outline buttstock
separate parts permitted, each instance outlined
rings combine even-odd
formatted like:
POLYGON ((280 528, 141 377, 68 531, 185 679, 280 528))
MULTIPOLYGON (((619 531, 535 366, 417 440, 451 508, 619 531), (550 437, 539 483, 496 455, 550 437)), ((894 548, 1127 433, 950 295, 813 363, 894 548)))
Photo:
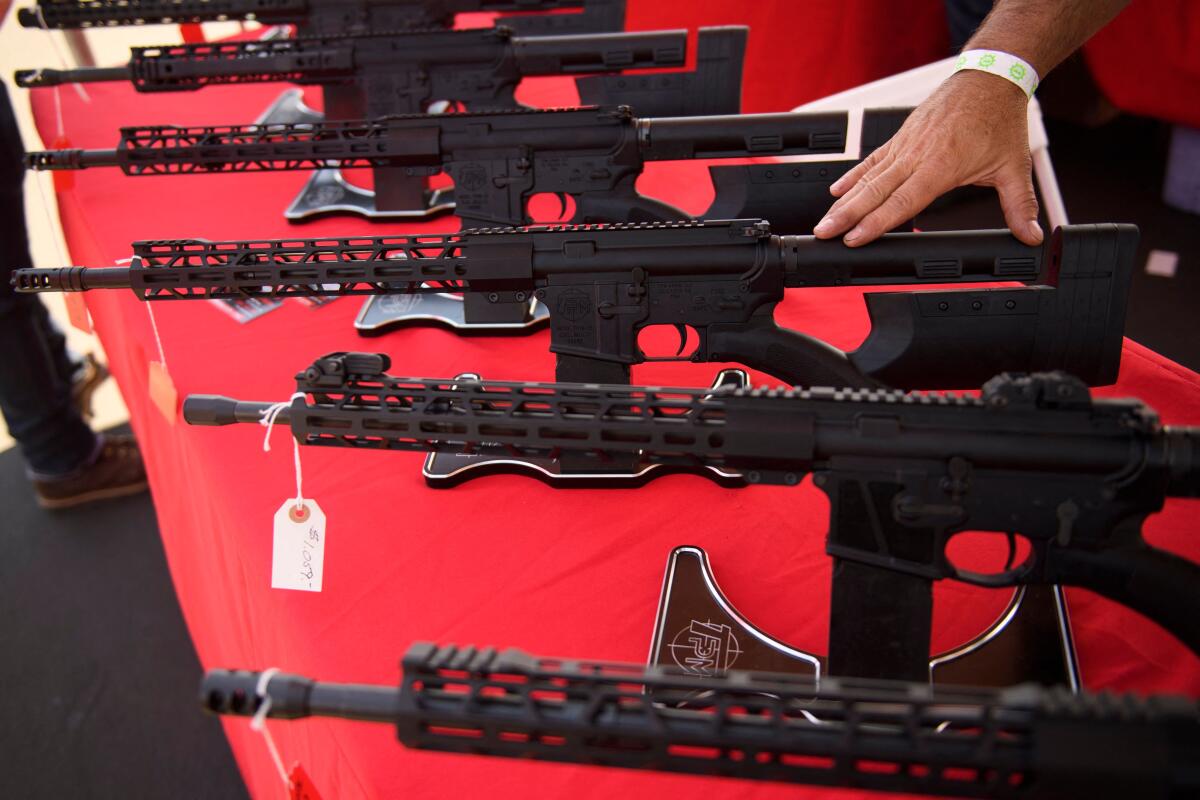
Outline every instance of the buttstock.
POLYGON ((624 105, 631 107, 637 115, 644 117, 664 117, 738 114, 741 110, 741 87, 748 28, 740 26, 701 28, 698 34, 697 65, 695 72, 660 73, 639 75, 594 75, 577 78, 576 83, 582 105, 608 107, 624 105))
MULTIPOLYGON (((707 219, 765 219, 769 221, 773 232, 780 234, 809 234, 834 202, 829 190, 835 181, 860 162, 855 160, 837 160, 822 162, 787 162, 741 165, 711 165, 708 170, 715 190, 715 200, 701 217, 707 219)), ((893 231, 913 231, 912 220, 897 226, 893 231)))
POLYGON ((1166 629, 1196 654, 1200 656, 1200 603, 1197 599, 1196 588, 1200 583, 1200 566, 1182 557, 1138 542, 1131 546, 1097 551, 1066 547, 1055 548, 1048 578, 1065 585, 1086 588, 1138 612, 1166 629))
POLYGON ((1044 280, 1050 285, 1011 288, 917 292, 882 292, 865 295, 872 332, 849 359, 866 374, 900 389, 961 389, 974 387, 1002 372, 1067 371, 1092 386, 1112 384, 1118 375, 1129 286, 1139 237, 1134 226, 1105 224, 1066 227, 1056 231, 1044 280))

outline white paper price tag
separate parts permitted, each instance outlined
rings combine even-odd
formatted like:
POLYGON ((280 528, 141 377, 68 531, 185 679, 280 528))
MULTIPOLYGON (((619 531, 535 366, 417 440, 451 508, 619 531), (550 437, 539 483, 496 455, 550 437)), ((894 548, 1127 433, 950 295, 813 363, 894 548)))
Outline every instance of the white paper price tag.
POLYGON ((272 560, 272 588, 316 592, 322 591, 323 565, 326 532, 326 519, 323 512, 314 500, 306 497, 298 510, 295 498, 286 501, 276 513, 274 519, 273 555, 272 560))

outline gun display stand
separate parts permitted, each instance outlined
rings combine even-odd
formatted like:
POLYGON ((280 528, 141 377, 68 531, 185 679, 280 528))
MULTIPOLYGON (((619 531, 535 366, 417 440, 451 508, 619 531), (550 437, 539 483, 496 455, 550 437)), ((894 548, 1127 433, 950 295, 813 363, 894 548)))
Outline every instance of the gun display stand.
MULTIPOLYGON (((791 647, 757 628, 736 610, 719 588, 704 549, 683 545, 670 553, 655 623, 649 658, 649 663, 702 676, 719 676, 731 669, 783 673, 819 679, 825 668, 825 659, 791 647)), ((933 657, 929 663, 929 680, 937 684, 1004 687, 1026 682, 1066 686, 1076 692, 1080 686, 1077 660, 1063 590, 1057 586, 1028 586, 1017 589, 1005 610, 983 633, 955 649, 933 657)))
POLYGON ((516 315, 510 319, 501 318, 488 321, 466 321, 470 303, 458 295, 437 293, 439 294, 381 295, 371 296, 364 304, 354 322, 355 330, 362 336, 380 335, 394 328, 413 323, 442 325, 460 334, 520 334, 533 332, 549 323, 549 310, 536 299, 516 305, 516 315))
MULTIPOLYGON (((564 467, 560 460, 551 459, 510 458, 496 455, 431 452, 425 460, 423 474, 429 487, 448 488, 470 479, 492 474, 518 474, 535 477, 557 488, 630 488, 642 485, 657 477, 681 471, 659 464, 634 463, 631 468, 622 464, 612 471, 596 470, 574 471, 564 467)), ((740 473, 712 468, 685 471, 707 477, 722 485, 735 488, 745 485, 740 473)), ((714 390, 721 387, 745 388, 750 385, 748 373, 737 369, 727 369, 719 372, 712 386, 714 390)), ((474 374, 457 375, 457 380, 480 380, 479 376, 474 374)))
MULTIPOLYGON (((340 169, 329 168, 315 171, 285 212, 285 218, 295 222, 306 221, 328 214, 352 214, 374 220, 404 220, 421 219, 452 212, 455 207, 452 187, 433 189, 426 186, 424 177, 403 174, 388 176, 395 185, 395 196, 383 201, 375 191, 355 186, 346 180, 340 169)), ((298 124, 313 124, 323 122, 326 116, 304 104, 302 89, 288 89, 253 123, 257 125, 298 124)), ((395 172, 395 168, 376 171, 378 186, 380 174, 395 172)))

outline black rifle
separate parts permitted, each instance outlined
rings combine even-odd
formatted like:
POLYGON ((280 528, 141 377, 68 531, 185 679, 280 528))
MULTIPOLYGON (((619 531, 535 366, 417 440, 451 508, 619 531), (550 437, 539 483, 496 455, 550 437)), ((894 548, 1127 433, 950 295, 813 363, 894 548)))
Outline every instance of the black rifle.
MULTIPOLYGON (((433 32, 141 48, 128 67, 25 71, 16 76, 21 86, 48 85, 71 79, 122 80, 132 77, 139 91, 194 89, 213 83, 277 80, 322 84, 328 120, 367 120, 425 111, 434 100, 452 100, 470 109, 517 109, 514 91, 523 76, 574 74, 582 104, 610 107, 634 105, 642 115, 664 117, 738 113, 741 106, 741 83, 747 28, 729 27, 699 30, 696 71, 629 76, 621 70, 651 66, 683 66, 686 57, 687 31, 512 38, 506 29, 433 32)), ((379 213, 451 208, 446 198, 429 190, 423 177, 440 170, 437 147, 417 169, 411 155, 415 143, 430 145, 429 122, 399 121, 329 125, 307 119, 296 122, 288 111, 282 123, 217 129, 124 129, 120 150, 134 150, 148 137, 157 145, 185 146, 199 136, 209 142, 279 144, 291 152, 301 141, 322 142, 325 159, 307 159, 301 168, 312 170, 349 166, 347 155, 362 151, 329 148, 335 139, 391 137, 408 157, 390 165, 381 157, 373 163, 376 191, 373 208, 379 213)), ((490 117, 455 123, 432 123, 447 132, 474 125, 476 143, 485 143, 492 138, 479 132, 490 117)), ((547 117, 500 124, 509 133, 551 122, 547 117)), ((557 142, 559 151, 575 151, 567 164, 578 167, 580 148, 573 139, 557 142)), ((492 163, 505 166, 508 154, 501 149, 485 157, 492 163)), ((46 154, 32 154, 33 168, 48 168, 46 154)), ((592 114, 585 115, 597 129, 610 128, 592 114)), ((527 150, 532 137, 505 147, 527 150)), ((174 147, 162 157, 187 157, 174 147)), ((589 172, 600 153, 587 153, 589 172)), ((297 219, 314 213, 304 202, 297 219)))
POLYGON ((153 24, 176 24, 231 20, 257 21, 266 25, 294 25, 302 36, 371 31, 453 27, 455 14, 475 12, 545 12, 563 9, 579 12, 558 14, 529 13, 497 19, 497 23, 522 34, 571 33, 594 33, 623 30, 626 0, 38 0, 35 6, 18 10, 18 21, 26 28, 74 29, 153 24))
MULTIPOLYGON (((130 176, 240 172, 373 168, 381 206, 405 207, 408 197, 393 198, 396 177, 424 177, 446 172, 455 182, 456 211, 464 228, 525 225, 533 222, 526 209, 531 196, 550 193, 574 204, 573 223, 669 221, 689 219, 684 211, 638 193, 635 185, 647 162, 843 153, 849 119, 844 112, 802 114, 792 113, 676 118, 638 118, 628 109, 587 108, 571 110, 535 110, 465 114, 418 115, 375 121, 291 125, 195 127, 124 127, 116 149, 28 152, 24 162, 32 170, 71 170, 117 166, 130 176)), ((809 232, 829 206, 828 186, 858 162, 844 159, 829 162, 710 166, 717 197, 702 218, 729 219, 768 215, 776 229, 788 233, 809 232)), ((889 139, 909 110, 878 110, 865 113, 863 125, 864 155, 889 139)))
MULTIPOLYGON (((555 75, 605 75, 638 68, 681 67, 686 62, 687 30, 521 37, 506 28, 489 29, 408 31, 321 36, 292 39, 194 44, 133 48, 131 61, 125 66, 19 70, 14 78, 19 86, 31 88, 74 82, 132 81, 139 92, 190 91, 213 85, 264 82, 284 82, 323 86, 327 120, 377 119, 393 115, 423 113, 434 101, 449 101, 471 110, 519 108, 513 92, 524 77, 555 75)), ((582 102, 608 106, 636 103, 640 113, 650 116, 732 113, 740 111, 741 71, 747 32, 746 27, 718 27, 699 30, 697 71, 669 73, 614 81, 590 80, 579 83, 582 102)))
POLYGON ((759 220, 596 226, 560 226, 466 231, 458 234, 253 242, 155 241, 134 244, 135 261, 128 268, 17 270, 12 281, 19 292, 132 288, 142 300, 167 300, 309 296, 461 293, 478 321, 494 321, 536 297, 547 307, 559 381, 628 383, 631 365, 656 360, 742 363, 794 385, 888 385, 900 388, 962 388, 978 384, 1000 371, 1069 370, 1092 385, 1111 383, 1117 376, 1127 295, 1137 243, 1136 227, 1110 224, 1070 226, 1057 230, 1040 248, 1023 245, 1004 230, 889 234, 861 250, 807 236, 776 236, 759 220), (1018 281, 1034 285, 1010 288, 868 293, 865 298, 874 328, 859 350, 846 354, 810 337, 777 326, 773 315, 787 288, 968 283, 1018 281), (641 331, 659 325, 675 326, 682 337, 679 354, 651 358, 638 346, 641 331), (684 352, 689 327, 698 335, 694 352, 684 352))
MULTIPOLYGON (((1144 614, 1200 654, 1200 566, 1145 544, 1141 524, 1170 497, 1200 497, 1200 427, 1162 427, 1153 411, 1138 401, 1093 399, 1083 382, 1059 372, 1024 377, 1002 376, 985 383, 981 398, 874 390, 697 389, 394 378, 386 355, 352 354, 327 355, 297 376, 297 397, 281 417, 301 444, 369 449, 567 458, 583 464, 636 456, 645 463, 739 471, 748 483, 797 486, 807 473, 832 502, 827 551, 834 559, 828 666, 832 675, 927 681, 933 580, 950 578, 988 587, 1057 584, 1087 588, 1144 614), (992 575, 959 569, 947 554, 950 539, 966 531, 991 532, 1008 537, 1011 563, 992 575), (1024 562, 1012 563, 1018 535, 1030 545, 1024 562)), ((192 395, 184 402, 184 420, 197 426, 257 422, 272 404, 192 395)))
POLYGON ((401 687, 325 683, 290 674, 210 670, 200 684, 200 703, 208 713, 249 717, 265 705, 267 718, 290 720, 322 716, 396 725, 400 744, 413 749, 942 796, 994 798, 1187 798, 1200 793, 1200 709, 1186 697, 1082 695, 1028 685, 1001 690, 951 689, 878 681, 827 679, 818 684, 793 677, 736 672, 717 678, 700 678, 627 664, 540 658, 512 648, 501 651, 417 643, 404 655, 401 687), (705 703, 682 709, 656 702, 658 696, 701 692, 705 703))

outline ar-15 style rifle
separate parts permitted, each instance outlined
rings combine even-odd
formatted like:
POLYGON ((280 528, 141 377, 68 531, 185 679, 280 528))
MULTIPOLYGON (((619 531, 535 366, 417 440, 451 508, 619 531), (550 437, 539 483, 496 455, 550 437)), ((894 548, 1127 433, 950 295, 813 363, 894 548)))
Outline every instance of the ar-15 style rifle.
POLYGON ((502 17, 496 23, 525 35, 556 33, 596 33, 623 30, 625 15, 625 0, 38 0, 35 6, 18 9, 18 22, 28 28, 72 29, 171 23, 177 24, 232 20, 252 20, 268 25, 294 25, 300 35, 320 35, 355 32, 453 27, 455 14, 475 12, 525 12, 518 16, 502 17), (568 10, 557 14, 528 13, 568 10))
POLYGON ((497 316, 536 297, 547 307, 559 381, 628 383, 631 365, 656 360, 742 363, 795 385, 893 386, 899 388, 960 388, 977 384, 1000 371, 1069 370, 1092 385, 1113 382, 1118 369, 1128 286, 1136 250, 1137 228, 1120 225, 1085 225, 1060 228, 1040 248, 1023 245, 1006 230, 891 234, 860 250, 808 236, 776 236, 759 220, 608 226, 560 226, 466 231, 460 234, 251 242, 162 241, 134 244, 135 260, 129 268, 17 270, 12 281, 20 293, 131 287, 143 301, 165 300, 460 292, 482 320, 500 303, 497 316), (859 350, 846 354, 810 337, 777 326, 773 314, 786 288, 1022 281, 1029 287, 866 294, 873 329, 859 350), (675 356, 648 357, 638 344, 642 330, 661 325, 676 326, 682 339, 675 356), (698 335, 694 352, 683 353, 689 327, 698 335))
MULTIPOLYGON (((66 71, 29 71, 17 73, 18 85, 46 85, 72 79, 120 80, 131 76, 139 90, 193 89, 209 83, 281 80, 322 84, 328 120, 367 120, 426 111, 434 100, 451 100, 471 110, 519 108, 513 92, 523 76, 595 73, 575 79, 582 104, 609 107, 634 105, 642 115, 658 117, 731 114, 740 112, 742 67, 748 29, 741 27, 701 28, 698 38, 696 71, 627 76, 621 70, 651 66, 682 66, 686 58, 687 31, 512 38, 506 29, 427 32, 135 49, 135 58, 128 67, 66 71)), ((311 162, 303 168, 319 170, 286 215, 293 220, 341 210, 373 217, 424 216, 454 208, 447 193, 429 188, 424 177, 437 169, 412 170, 411 162, 394 165, 375 163, 375 195, 349 185, 329 166, 345 167, 344 159, 331 152, 329 160, 311 162)), ((282 97, 255 125, 237 129, 207 130, 208 138, 257 132, 260 142, 340 138, 338 128, 327 129, 293 90, 282 97)), ((171 142, 172 129, 153 129, 147 132, 161 145, 171 142)), ((197 128, 177 131, 185 140, 201 132, 197 128)), ((412 128, 410 123, 387 123, 385 127, 412 128)), ((395 136, 409 139, 410 131, 397 130, 395 136)), ((502 150, 489 159, 506 158, 502 150)))
MULTIPOLYGON (((686 63, 687 30, 671 30, 522 37, 505 28, 377 32, 263 41, 247 41, 132 48, 132 58, 125 66, 19 70, 14 77, 18 86, 32 88, 78 82, 131 81, 139 92, 190 91, 213 85, 273 82, 324 86, 326 119, 337 120, 371 119, 424 112, 434 101, 451 101, 471 110, 519 108, 513 92, 524 77, 555 75, 597 75, 638 68, 681 67, 686 63)), ((608 106, 636 103, 640 113, 654 115, 734 113, 740 110, 741 68, 748 28, 731 26, 700 29, 697 72, 654 75, 642 80, 580 82, 581 101, 608 106), (621 84, 633 83, 632 92, 621 84)))
POLYGON ((211 670, 200 683, 200 704, 208 713, 248 717, 261 711, 269 718, 291 720, 320 716, 396 725, 403 746, 424 750, 942 796, 994 798, 1185 798, 1200 792, 1195 765, 1200 756, 1200 711, 1194 701, 1172 696, 1141 698, 1075 694, 1028 685, 1003 690, 951 689, 877 681, 826 679, 819 684, 782 676, 736 672, 717 678, 699 678, 625 664, 535 657, 518 650, 417 644, 403 657, 400 688, 319 682, 291 674, 211 670), (660 696, 698 693, 705 701, 682 709, 656 702, 660 696))
MULTIPOLYGON (((568 458, 584 464, 635 456, 645 463, 738 471, 749 484, 798 485, 807 474, 832 502, 826 551, 834 558, 828 665, 829 674, 909 680, 928 680, 933 580, 951 578, 987 587, 1057 584, 1087 588, 1144 614, 1200 654, 1200 617, 1195 606, 1200 566, 1145 544, 1141 524, 1170 497, 1200 497, 1200 427, 1162 427, 1153 411, 1138 401, 1092 399, 1084 383, 1063 373, 997 377, 984 385, 981 398, 871 390, 726 390, 392 378, 386 355, 340 354, 324 357, 296 377, 298 396, 280 416, 301 444, 368 449, 568 458), (953 536, 970 530, 1008 537, 1010 564, 992 575, 959 568, 947 553, 953 536), (1029 544, 1025 560, 1015 563, 1018 535, 1029 544)), ((272 404, 193 395, 183 404, 185 421, 197 425, 257 424, 272 404)))
MULTIPOLYGON (((153 126, 123 128, 116 149, 43 151, 26 154, 25 163, 32 170, 69 170, 117 166, 130 176, 235 172, 373 168, 380 207, 401 207, 412 198, 394 196, 393 176, 428 176, 444 172, 454 180, 456 211, 465 228, 531 224, 527 203, 535 194, 555 194, 574 203, 573 223, 642 222, 688 219, 684 211, 638 193, 635 185, 647 162, 843 153, 849 117, 845 112, 791 113, 675 118, 638 118, 628 109, 587 108, 404 116, 386 120, 297 125, 190 127, 153 126)), ((790 233, 809 232, 829 205, 828 186, 858 161, 840 160, 827 162, 723 166, 709 167, 717 197, 702 217, 712 219, 745 218, 768 208, 775 229, 790 233)), ((864 115, 863 134, 867 152, 887 140, 908 110, 877 110, 864 115)))

